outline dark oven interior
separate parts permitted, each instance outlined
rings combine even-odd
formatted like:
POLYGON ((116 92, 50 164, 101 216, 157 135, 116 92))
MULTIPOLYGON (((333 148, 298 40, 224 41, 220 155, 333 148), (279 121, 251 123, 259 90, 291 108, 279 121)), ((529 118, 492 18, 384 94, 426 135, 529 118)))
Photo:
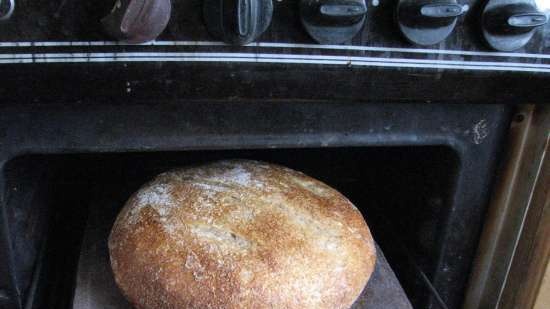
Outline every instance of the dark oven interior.
POLYGON ((438 237, 444 224, 445 213, 448 209, 459 162, 455 153, 447 147, 408 147, 378 148, 295 149, 279 150, 199 151, 178 153, 26 156, 12 160, 7 168, 9 212, 14 223, 12 231, 22 283, 32 308, 71 308, 80 246, 90 207, 107 207, 111 204, 122 206, 127 198, 143 184, 159 173, 176 167, 228 158, 246 158, 277 163, 302 171, 335 187, 351 199, 363 213, 371 227, 375 237, 386 254, 414 303, 421 309, 431 293, 430 283, 422 279, 432 277, 436 269, 438 252, 442 245, 438 237), (32 286, 33 266, 37 259, 41 263, 32 286))
POLYGON ((3 123, 35 138, 18 140, 18 147, 27 142, 44 147, 13 156, 3 164, 0 182, 4 186, 5 213, 12 261, 10 265, 22 308, 72 308, 79 258, 85 228, 95 228, 89 219, 90 212, 109 208, 120 209, 131 194, 157 174, 172 168, 229 158, 241 158, 267 161, 284 165, 315 177, 340 190, 361 210, 382 250, 415 308, 459 308, 478 239, 494 167, 508 119, 509 109, 496 106, 472 106, 305 104, 295 102, 291 104, 205 104, 172 106, 168 111, 182 116, 183 121, 168 123, 156 120, 166 107, 147 107, 149 122, 134 123, 133 114, 143 114, 142 106, 126 107, 124 117, 110 117, 111 112, 98 107, 89 108, 85 121, 86 139, 71 143, 71 136, 79 136, 77 124, 64 121, 71 113, 71 109, 57 110, 35 109, 23 118, 3 123), (216 126, 201 126, 200 121, 210 121, 222 112, 230 116, 216 126), (64 138, 44 142, 44 126, 64 138), (195 134, 199 127, 202 139, 186 138, 195 134), (172 149, 165 148, 165 135, 172 149), (195 120, 185 123, 185 116, 195 120), (116 140, 119 132, 124 139, 116 140), (111 132, 107 140, 104 132, 111 132))

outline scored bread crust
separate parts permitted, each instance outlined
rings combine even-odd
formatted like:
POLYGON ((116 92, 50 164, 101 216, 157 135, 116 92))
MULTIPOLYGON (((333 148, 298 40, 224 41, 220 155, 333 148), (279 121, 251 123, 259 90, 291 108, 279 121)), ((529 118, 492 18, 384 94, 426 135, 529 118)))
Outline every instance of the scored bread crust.
POLYGON ((324 309, 349 308, 360 294, 374 269, 376 254, 372 236, 360 212, 340 193, 323 183, 296 171, 281 166, 254 161, 226 160, 202 166, 186 168, 165 173, 144 186, 130 198, 118 216, 111 232, 108 243, 112 269, 117 284, 127 299, 138 309, 201 309, 205 308, 228 309, 310 309, 324 309))

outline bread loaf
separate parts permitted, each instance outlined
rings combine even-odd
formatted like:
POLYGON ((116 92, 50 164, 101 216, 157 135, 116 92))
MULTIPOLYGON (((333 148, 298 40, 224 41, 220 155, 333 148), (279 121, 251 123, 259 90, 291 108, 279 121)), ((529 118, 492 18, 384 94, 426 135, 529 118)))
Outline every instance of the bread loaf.
POLYGON ((369 230, 360 212, 343 195, 321 182, 288 168, 255 161, 230 160, 168 172, 160 175, 133 195, 119 214, 109 237, 109 247, 112 269, 118 286, 129 301, 138 309, 200 309, 204 308, 249 309, 324 309, 349 308, 359 295, 372 273, 375 262, 375 247, 369 230))

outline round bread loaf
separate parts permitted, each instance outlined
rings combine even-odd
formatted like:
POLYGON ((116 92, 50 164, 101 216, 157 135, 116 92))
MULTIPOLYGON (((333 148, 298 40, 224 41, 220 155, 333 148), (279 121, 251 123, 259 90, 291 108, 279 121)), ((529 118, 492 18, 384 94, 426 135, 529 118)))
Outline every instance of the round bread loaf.
POLYGON ((323 183, 296 171, 280 166, 254 161, 231 160, 168 172, 160 175, 132 196, 119 215, 112 229, 109 241, 111 263, 116 282, 128 300, 138 309, 200 309, 204 308, 249 309, 320 309, 349 308, 364 288, 374 268, 376 254, 373 240, 361 213, 341 194, 323 183))

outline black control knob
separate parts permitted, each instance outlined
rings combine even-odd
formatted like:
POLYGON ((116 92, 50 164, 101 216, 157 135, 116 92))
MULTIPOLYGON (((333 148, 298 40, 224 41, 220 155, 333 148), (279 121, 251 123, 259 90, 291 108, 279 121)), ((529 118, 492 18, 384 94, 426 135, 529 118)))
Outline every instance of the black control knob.
POLYGON ((237 45, 243 45, 254 41, 263 33, 267 30, 271 22, 273 11, 273 5, 272 0, 204 0, 203 12, 206 24, 211 34, 227 43, 237 45))
POLYGON ((351 40, 362 28, 365 22, 367 10, 367 6, 365 0, 301 0, 300 5, 300 10, 302 22, 305 28, 312 38, 322 44, 339 44, 351 40))
POLYGON ((548 16, 544 13, 538 11, 536 4, 534 0, 489 0, 483 11, 482 23, 484 36, 489 45, 493 48, 500 51, 514 51, 526 45, 532 38, 537 28, 548 22, 548 16))
POLYGON ((170 0, 117 0, 110 14, 105 17, 101 21, 107 33, 118 40, 130 43, 142 43, 154 40, 163 32, 169 22, 171 11, 171 4, 170 0))
POLYGON ((11 16, 12 15, 15 8, 15 0, 0 0, 0 21, 8 20, 11 16))
POLYGON ((399 28, 405 37, 412 43, 420 45, 431 45, 439 43, 449 36, 455 27, 458 17, 468 11, 469 7, 466 5, 460 5, 454 0, 399 0, 396 15, 399 28))

